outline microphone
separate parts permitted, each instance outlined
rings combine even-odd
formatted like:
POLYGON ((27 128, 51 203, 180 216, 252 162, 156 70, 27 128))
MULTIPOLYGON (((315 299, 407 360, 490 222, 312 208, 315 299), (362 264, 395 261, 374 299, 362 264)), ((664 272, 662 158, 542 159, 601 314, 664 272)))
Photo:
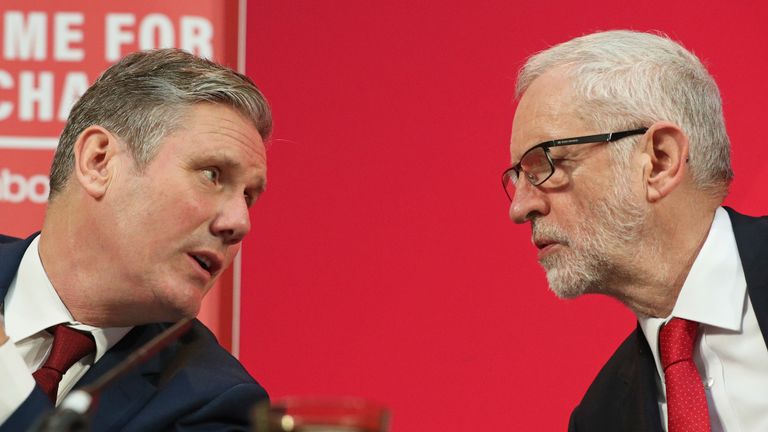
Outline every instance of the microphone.
POLYGON ((31 431, 36 432, 89 432, 88 414, 97 403, 101 391, 129 371, 143 363, 186 333, 192 326, 192 318, 184 318, 156 336, 94 382, 89 385, 73 391, 67 395, 59 406, 51 412, 45 415, 31 431))

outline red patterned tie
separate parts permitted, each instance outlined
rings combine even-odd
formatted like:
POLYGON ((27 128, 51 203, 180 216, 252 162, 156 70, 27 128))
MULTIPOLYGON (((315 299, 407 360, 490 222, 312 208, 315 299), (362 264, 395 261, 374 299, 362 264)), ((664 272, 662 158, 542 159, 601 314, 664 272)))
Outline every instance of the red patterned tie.
POLYGON ((699 323, 679 318, 673 318, 660 330, 659 339, 661 362, 664 371, 668 412, 668 432, 707 432, 711 430, 706 396, 704 390, 703 384, 693 359, 693 349, 699 323))
POLYGON ((90 353, 95 351, 95 343, 91 335, 68 327, 63 324, 59 324, 53 328, 54 338, 50 354, 48 358, 40 369, 33 373, 33 377, 52 401, 55 404, 57 398, 58 386, 64 373, 76 362, 90 353))

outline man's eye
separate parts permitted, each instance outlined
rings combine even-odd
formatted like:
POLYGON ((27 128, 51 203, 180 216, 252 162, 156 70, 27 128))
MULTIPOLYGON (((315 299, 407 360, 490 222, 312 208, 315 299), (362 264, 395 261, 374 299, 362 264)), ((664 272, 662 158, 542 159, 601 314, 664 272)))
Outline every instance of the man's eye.
POLYGON ((214 168, 204 168, 203 173, 208 180, 214 183, 218 183, 219 177, 220 177, 220 173, 218 169, 214 168))

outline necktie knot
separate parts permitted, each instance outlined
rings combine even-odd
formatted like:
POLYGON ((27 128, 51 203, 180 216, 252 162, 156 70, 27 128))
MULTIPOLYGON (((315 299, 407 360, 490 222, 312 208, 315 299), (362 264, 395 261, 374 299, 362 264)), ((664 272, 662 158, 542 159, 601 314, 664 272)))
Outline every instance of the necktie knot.
POLYGON ((699 323, 680 318, 674 318, 661 328, 659 336, 659 341, 662 367, 665 371, 672 365, 681 361, 691 360, 693 356, 693 351, 694 345, 697 335, 699 323))
POLYGON ((87 355, 95 351, 95 343, 93 337, 88 333, 82 332, 69 327, 63 324, 59 324, 53 328, 53 333, 54 337, 52 347, 49 356, 41 368, 32 375, 51 400, 55 403, 58 390, 58 385, 66 371, 78 361, 87 355))

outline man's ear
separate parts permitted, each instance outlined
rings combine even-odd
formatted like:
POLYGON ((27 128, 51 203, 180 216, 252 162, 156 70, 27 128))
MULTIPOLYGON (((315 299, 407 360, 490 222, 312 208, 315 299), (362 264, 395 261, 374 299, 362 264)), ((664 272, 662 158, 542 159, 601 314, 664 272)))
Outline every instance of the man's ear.
POLYGON ((657 122, 652 125, 645 134, 646 145, 643 152, 647 155, 647 164, 644 171, 644 177, 646 184, 647 198, 649 202, 656 202, 667 196, 685 179, 689 154, 689 144, 688 137, 678 125, 668 122, 657 122))
POLYGON ((114 175, 111 162, 113 158, 118 152, 118 142, 116 137, 102 127, 93 125, 87 128, 79 135, 74 145, 75 169, 75 176, 82 187, 88 194, 97 199, 101 198, 105 193, 112 177, 114 175))

